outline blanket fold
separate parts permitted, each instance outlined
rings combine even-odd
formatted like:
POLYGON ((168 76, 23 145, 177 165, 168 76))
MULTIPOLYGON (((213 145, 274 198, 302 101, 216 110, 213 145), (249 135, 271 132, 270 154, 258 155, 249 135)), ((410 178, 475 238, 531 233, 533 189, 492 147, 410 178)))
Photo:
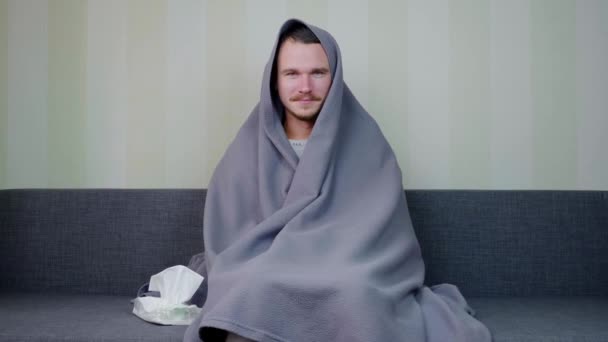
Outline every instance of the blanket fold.
MULTIPOLYGON (((394 154, 375 121, 358 102, 344 82, 339 48, 332 36, 322 29, 304 23, 318 37, 329 59, 333 83, 300 159, 291 148, 283 128, 283 109, 273 84, 278 38, 265 69, 260 99, 217 166, 208 188, 204 220, 204 248, 207 277, 207 298, 199 317, 187 330, 184 341, 223 341, 217 329, 226 330, 256 341, 309 342, 424 342, 491 342, 489 330, 472 316, 473 312, 455 286, 447 284, 424 287, 424 264, 410 218, 402 183, 402 175, 394 154)), ((290 19, 281 27, 279 35, 291 26, 302 21, 290 19)))

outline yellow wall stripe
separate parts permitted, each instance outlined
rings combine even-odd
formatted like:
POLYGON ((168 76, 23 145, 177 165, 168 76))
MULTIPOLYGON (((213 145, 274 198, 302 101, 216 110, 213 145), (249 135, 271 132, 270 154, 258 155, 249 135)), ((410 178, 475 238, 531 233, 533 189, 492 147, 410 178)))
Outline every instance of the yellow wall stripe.
POLYGON ((535 187, 543 189, 560 188, 573 188, 576 184, 576 174, 577 126, 575 108, 575 7, 573 0, 538 0, 531 2, 531 72, 534 119, 533 125, 535 132, 534 144, 530 147, 535 151, 534 178, 535 187))
POLYGON ((608 2, 604 0, 576 1, 576 86, 577 150, 577 188, 588 189, 608 189, 608 153, 605 149, 608 144, 607 138, 608 134, 608 69, 607 65, 608 57, 608 2))
POLYGON ((489 3, 485 0, 464 0, 450 7, 451 56, 450 73, 450 103, 451 107, 450 128, 450 143, 451 183, 454 188, 487 188, 490 184, 490 165, 489 130, 490 124, 489 105, 490 74, 489 51, 489 3))
POLYGON ((207 185, 209 167, 206 163, 205 153, 207 132, 205 125, 208 119, 207 113, 202 110, 207 102, 205 87, 207 82, 206 69, 206 23, 202 18, 206 18, 206 3, 196 0, 170 0, 168 4, 167 106, 165 121, 166 129, 166 165, 167 187, 203 187, 207 185))
POLYGON ((0 0, 0 189, 7 187, 8 183, 6 179, 6 167, 8 136, 8 101, 7 97, 8 87, 8 69, 7 71, 8 62, 7 58, 8 54, 8 8, 6 0, 0 0))
POLYGON ((527 0, 492 0, 490 4, 491 9, 490 32, 490 50, 491 92, 490 96, 491 108, 491 125, 489 131, 491 142, 491 168, 492 188, 534 188, 533 176, 535 160, 533 149, 528 148, 534 144, 533 116, 530 73, 530 7, 527 0))
POLYGON ((49 26, 48 60, 49 65, 48 88, 48 129, 49 187, 85 187, 85 156, 86 146, 85 142, 86 112, 86 24, 87 2, 82 0, 54 0, 49 8, 48 16, 49 26))
POLYGON ((9 0, 8 5, 8 83, 7 96, 8 108, 7 125, 8 129, 7 136, 6 174, 8 183, 12 187, 48 187, 48 152, 47 148, 48 124, 47 112, 48 96, 48 14, 47 3, 33 0, 9 0))
POLYGON ((127 35, 128 95, 127 144, 127 186, 131 188, 152 187, 164 187, 166 183, 165 175, 166 147, 166 134, 165 125, 167 76, 166 72, 167 58, 167 0, 129 0, 128 7, 127 35))

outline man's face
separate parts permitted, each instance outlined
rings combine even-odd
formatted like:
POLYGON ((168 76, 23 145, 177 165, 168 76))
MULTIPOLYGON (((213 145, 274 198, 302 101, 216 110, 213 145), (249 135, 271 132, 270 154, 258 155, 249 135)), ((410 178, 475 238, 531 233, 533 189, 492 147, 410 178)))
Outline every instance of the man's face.
POLYGON ((316 43, 308 44, 297 42, 292 39, 286 39, 280 47, 277 64, 277 86, 280 99, 285 108, 286 114, 298 120, 307 121, 315 120, 322 107, 331 85, 331 77, 328 59, 321 45, 316 43))

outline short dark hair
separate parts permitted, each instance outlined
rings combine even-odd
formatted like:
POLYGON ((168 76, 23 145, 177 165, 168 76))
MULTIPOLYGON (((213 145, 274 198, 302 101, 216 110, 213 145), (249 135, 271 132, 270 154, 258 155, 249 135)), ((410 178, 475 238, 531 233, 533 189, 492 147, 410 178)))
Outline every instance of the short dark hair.
POLYGON ((286 39, 291 39, 295 41, 306 44, 313 44, 315 43, 320 44, 320 41, 314 33, 305 25, 301 23, 294 23, 283 32, 280 37, 278 46, 280 47, 286 39))

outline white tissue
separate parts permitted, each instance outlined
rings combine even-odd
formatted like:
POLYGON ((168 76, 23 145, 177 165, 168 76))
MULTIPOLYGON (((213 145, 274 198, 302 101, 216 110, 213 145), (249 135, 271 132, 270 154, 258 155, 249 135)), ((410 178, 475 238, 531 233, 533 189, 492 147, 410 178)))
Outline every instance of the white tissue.
POLYGON ((146 321, 163 325, 190 325, 195 318, 202 309, 194 305, 189 305, 183 304, 190 299, 200 286, 204 278, 199 274, 186 267, 181 265, 177 265, 166 269, 150 278, 149 291, 160 291, 160 297, 139 297, 133 300, 134 305, 133 314, 146 321))

